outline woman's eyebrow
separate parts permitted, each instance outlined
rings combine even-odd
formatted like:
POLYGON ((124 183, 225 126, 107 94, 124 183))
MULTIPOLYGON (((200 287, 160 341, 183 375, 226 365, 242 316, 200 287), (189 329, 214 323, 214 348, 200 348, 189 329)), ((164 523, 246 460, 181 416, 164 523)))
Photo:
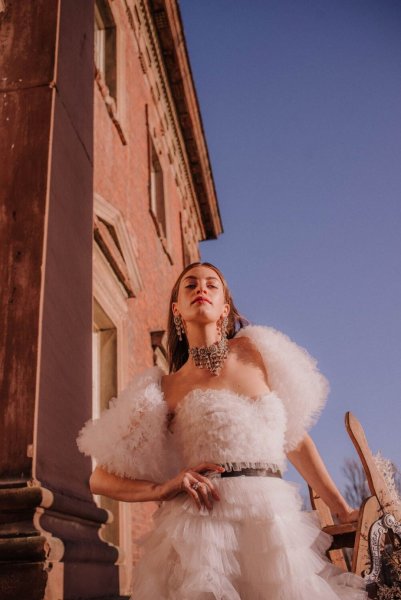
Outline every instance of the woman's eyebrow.
MULTIPOLYGON (((197 279, 197 277, 193 276, 188 276, 184 278, 184 280, 187 279, 197 279)), ((218 281, 218 278, 217 277, 209 276, 205 278, 208 279, 213 279, 217 281, 218 281)))

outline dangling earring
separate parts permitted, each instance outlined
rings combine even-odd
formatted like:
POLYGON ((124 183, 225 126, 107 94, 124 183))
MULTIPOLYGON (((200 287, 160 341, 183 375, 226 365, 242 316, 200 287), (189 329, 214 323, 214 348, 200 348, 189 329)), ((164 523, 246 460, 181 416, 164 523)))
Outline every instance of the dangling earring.
POLYGON ((177 333, 178 336, 180 341, 182 341, 182 338, 181 331, 184 335, 185 333, 185 329, 184 329, 182 320, 181 315, 178 314, 174 316, 174 321, 177 333))
POLYGON ((220 319, 220 320, 217 324, 217 329, 220 334, 222 340, 227 338, 228 319, 226 315, 225 317, 220 319))

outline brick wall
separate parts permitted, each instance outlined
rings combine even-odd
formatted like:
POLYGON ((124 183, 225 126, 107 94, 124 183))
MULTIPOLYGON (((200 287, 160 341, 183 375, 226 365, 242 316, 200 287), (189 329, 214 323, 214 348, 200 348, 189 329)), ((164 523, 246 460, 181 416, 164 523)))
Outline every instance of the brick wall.
MULTIPOLYGON (((135 298, 127 298, 129 313, 129 369, 131 376, 152 364, 153 356, 150 338, 150 331, 167 329, 168 302, 172 286, 183 267, 183 235, 190 253, 190 263, 199 260, 198 242, 202 237, 202 215, 197 206, 192 183, 188 175, 188 160, 182 140, 182 133, 167 100, 171 96, 168 79, 161 74, 162 67, 151 43, 149 29, 145 24, 144 2, 111 2, 110 6, 117 29, 117 107, 113 106, 107 98, 107 89, 101 75, 97 74, 94 89, 95 132, 94 137, 94 191, 121 211, 137 252, 137 261, 144 287, 135 298), (168 248, 160 239, 150 211, 149 180, 149 139, 154 143, 163 172, 168 226, 168 248), (182 221, 185 231, 180 230, 182 221)), ((157 507, 155 503, 132 504, 132 534, 134 540, 152 527, 151 516, 157 507)), ((137 562, 140 551, 133 541, 133 563, 137 562)))

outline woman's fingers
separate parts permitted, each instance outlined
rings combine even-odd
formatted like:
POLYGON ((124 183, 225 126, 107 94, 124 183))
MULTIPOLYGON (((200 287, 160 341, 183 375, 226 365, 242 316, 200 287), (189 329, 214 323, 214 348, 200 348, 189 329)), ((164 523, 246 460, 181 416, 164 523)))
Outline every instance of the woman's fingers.
POLYGON ((211 496, 212 496, 214 491, 214 487, 212 483, 205 477, 199 474, 200 473, 193 472, 192 475, 194 479, 198 484, 196 491, 200 494, 203 502, 210 511, 213 507, 211 496))
POLYGON ((191 469, 192 470, 198 472, 211 470, 212 471, 218 471, 220 472, 225 471, 224 467, 216 463, 202 463, 191 469))
POLYGON ((189 479, 190 478, 184 478, 182 483, 182 487, 186 492, 193 500, 198 509, 201 509, 201 502, 198 493, 192 488, 192 484, 189 479))
POLYGON ((212 498, 212 491, 209 485, 210 483, 208 479, 202 476, 197 473, 187 473, 183 480, 182 487, 194 500, 196 502, 196 506, 200 509, 203 503, 210 511, 213 507, 212 498), (193 487, 194 484, 197 484, 197 486, 193 487))
POLYGON ((189 495, 199 509, 204 505, 211 511, 213 507, 213 499, 220 500, 220 497, 216 488, 216 487, 210 479, 202 474, 202 472, 212 471, 217 472, 223 472, 225 469, 220 464, 205 462, 184 471, 180 488, 189 495), (193 483, 198 483, 195 490, 193 487, 193 483))
POLYGON ((198 465, 191 470, 197 472, 201 476, 203 481, 207 484, 210 490, 212 495, 216 500, 220 500, 220 498, 216 488, 211 481, 207 478, 201 475, 201 472, 212 471, 220 472, 224 472, 225 468, 220 465, 221 464, 205 462, 198 465))
POLYGON ((351 522, 358 521, 359 515, 359 509, 352 509, 352 510, 347 517, 346 523, 347 522, 351 522))
POLYGON ((337 515, 339 519, 340 523, 348 523, 358 521, 359 517, 359 509, 354 509, 350 507, 348 511, 337 515))
POLYGON ((220 500, 220 496, 219 495, 216 487, 211 480, 204 476, 198 473, 194 472, 193 471, 193 476, 199 481, 207 486, 210 492, 210 493, 216 500, 220 500))
POLYGON ((212 510, 213 506, 212 502, 210 498, 210 494, 209 487, 205 484, 200 482, 199 486, 196 491, 202 496, 203 500, 204 503, 209 510, 212 510))
POLYGON ((211 502, 209 498, 209 488, 203 483, 199 481, 192 474, 188 473, 186 477, 184 477, 182 486, 194 501, 199 510, 203 503, 207 508, 211 510, 212 506, 211 502), (196 482, 198 485, 195 490, 193 486, 196 482))

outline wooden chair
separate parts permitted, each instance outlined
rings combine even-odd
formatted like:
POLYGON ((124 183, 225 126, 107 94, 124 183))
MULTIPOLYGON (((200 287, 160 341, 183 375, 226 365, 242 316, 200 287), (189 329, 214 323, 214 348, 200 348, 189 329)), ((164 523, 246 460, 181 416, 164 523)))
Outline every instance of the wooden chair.
POLYGON ((335 523, 333 517, 329 508, 316 492, 309 486, 310 499, 312 508, 317 511, 320 521, 322 530, 333 536, 333 542, 327 553, 332 563, 345 571, 351 571, 362 576, 365 570, 370 568, 370 557, 368 540, 369 530, 372 524, 381 517, 380 508, 375 495, 365 499, 360 506, 358 521, 347 523, 335 523), (352 560, 351 562, 345 548, 352 549, 352 560))
POLYGON ((373 584, 378 581, 381 568, 381 551, 386 541, 391 541, 392 536, 397 535, 401 538, 401 502, 392 495, 387 483, 377 466, 370 449, 362 426, 358 420, 351 412, 347 412, 345 416, 346 428, 362 463, 368 483, 369 489, 376 504, 375 510, 372 514, 376 513, 377 517, 370 526, 368 530, 364 529, 360 534, 367 537, 369 552, 370 571, 363 574, 367 584, 373 584))
POLYGON ((367 585, 377 582, 381 566, 381 549, 384 543, 386 533, 390 530, 396 535, 401 535, 401 505, 392 497, 385 479, 377 467, 361 424, 351 412, 347 412, 345 416, 345 423, 347 431, 357 451, 364 469, 371 495, 362 502, 359 511, 359 517, 357 522, 344 524, 336 524, 329 508, 309 485, 309 491, 312 508, 316 510, 320 519, 322 530, 333 536, 333 541, 328 553, 330 560, 345 571, 351 571, 365 578, 367 585), (348 558, 345 548, 352 548, 352 563, 348 558))

